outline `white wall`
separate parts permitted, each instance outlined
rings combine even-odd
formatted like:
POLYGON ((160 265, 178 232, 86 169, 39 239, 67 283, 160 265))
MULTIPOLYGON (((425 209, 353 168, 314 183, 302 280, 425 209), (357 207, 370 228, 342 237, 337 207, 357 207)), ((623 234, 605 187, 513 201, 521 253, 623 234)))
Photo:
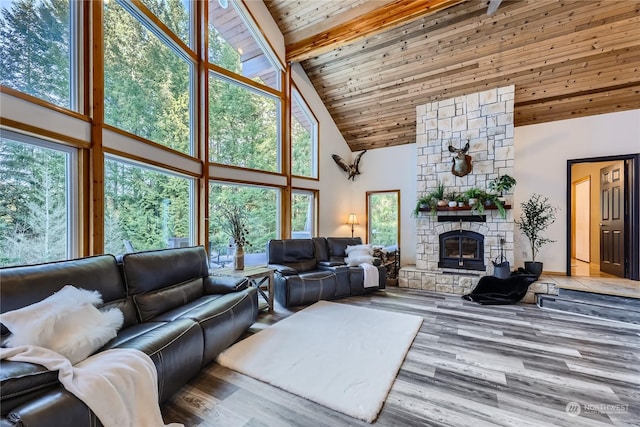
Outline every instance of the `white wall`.
MULTIPOLYGON (((515 207, 514 218, 520 215, 519 203, 527 199, 533 192, 549 197, 551 203, 560 208, 556 221, 544 236, 557 241, 546 245, 540 250, 539 261, 544 262, 544 271, 566 273, 566 198, 567 160, 636 153, 640 152, 640 109, 622 112, 572 119, 515 128, 515 161, 514 176, 518 182, 514 189, 515 207)), ((527 239, 516 230, 516 266, 522 265, 531 255, 527 239)))
MULTIPOLYGON (((355 227, 355 234, 361 236, 365 241, 367 232, 366 217, 366 191, 400 190, 400 235, 401 265, 415 264, 416 258, 416 220, 412 215, 416 200, 416 177, 417 169, 416 144, 407 144, 399 146, 382 148, 367 151, 361 159, 360 166, 361 175, 357 176, 354 183, 348 186, 352 211, 358 215, 360 225, 355 227)), ((343 186, 346 182, 346 174, 343 173, 342 180, 343 186)), ((335 173, 340 172, 334 164, 335 173)), ((351 228, 347 227, 348 236, 351 228)))

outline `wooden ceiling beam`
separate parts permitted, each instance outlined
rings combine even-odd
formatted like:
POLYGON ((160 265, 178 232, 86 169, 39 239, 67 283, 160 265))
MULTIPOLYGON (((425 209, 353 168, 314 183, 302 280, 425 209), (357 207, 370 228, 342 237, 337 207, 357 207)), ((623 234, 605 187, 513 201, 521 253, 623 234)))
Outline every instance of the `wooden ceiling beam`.
POLYGON ((284 34, 285 45, 291 45, 306 39, 312 38, 321 33, 332 29, 340 25, 348 24, 358 20, 362 16, 397 0, 375 0, 368 1, 336 14, 329 16, 327 14, 326 19, 318 21, 312 25, 301 28, 289 33, 284 34))
POLYGON ((310 58, 372 35, 377 34, 418 18, 456 5, 466 0, 394 0, 354 18, 353 12, 344 15, 352 20, 346 20, 328 29, 301 39, 286 45, 286 62, 300 62, 310 58))

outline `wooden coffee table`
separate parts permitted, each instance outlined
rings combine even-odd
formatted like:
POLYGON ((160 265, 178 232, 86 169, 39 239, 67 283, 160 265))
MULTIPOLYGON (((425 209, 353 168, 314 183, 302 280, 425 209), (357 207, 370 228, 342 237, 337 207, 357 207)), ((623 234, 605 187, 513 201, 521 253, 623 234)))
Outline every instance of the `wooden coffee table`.
POLYGON ((267 303, 269 312, 273 312, 274 306, 274 269, 264 266, 253 266, 251 267, 246 267, 242 270, 235 270, 232 268, 226 268, 210 270, 210 274, 213 275, 239 277, 243 277, 248 279, 251 286, 256 287, 259 293, 267 303), (264 291, 263 286, 266 286, 268 296, 264 291))

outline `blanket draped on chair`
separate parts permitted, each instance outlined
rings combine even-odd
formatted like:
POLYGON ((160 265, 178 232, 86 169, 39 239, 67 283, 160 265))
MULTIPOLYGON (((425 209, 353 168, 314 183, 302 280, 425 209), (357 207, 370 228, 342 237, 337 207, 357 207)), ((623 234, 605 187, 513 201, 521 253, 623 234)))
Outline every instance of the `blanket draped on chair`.
POLYGON ((359 265, 363 269, 364 275, 364 279, 363 286, 364 288, 379 287, 379 272, 377 267, 367 263, 363 263, 359 265))
MULTIPOLYGON (((32 363, 41 365, 52 371, 59 371, 58 379, 65 389, 80 399, 93 411, 104 426, 156 427, 165 426, 160 411, 158 401, 157 373, 153 361, 143 352, 132 349, 113 349, 100 352, 74 365, 66 358, 51 350, 41 347, 28 345, 16 347, 0 349, 0 359, 32 363)), ((181 427, 181 424, 170 424, 169 427, 181 427)))

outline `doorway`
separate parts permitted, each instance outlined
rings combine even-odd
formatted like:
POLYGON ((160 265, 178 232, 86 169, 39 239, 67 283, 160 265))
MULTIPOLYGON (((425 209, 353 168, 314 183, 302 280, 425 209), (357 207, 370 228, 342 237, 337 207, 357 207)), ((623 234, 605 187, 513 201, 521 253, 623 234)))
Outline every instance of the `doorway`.
POLYGON ((639 246, 640 234, 639 190, 640 186, 638 170, 640 155, 635 154, 584 159, 569 160, 567 171, 567 206, 569 211, 567 217, 567 276, 618 277, 640 280, 639 274, 640 252, 639 246))

